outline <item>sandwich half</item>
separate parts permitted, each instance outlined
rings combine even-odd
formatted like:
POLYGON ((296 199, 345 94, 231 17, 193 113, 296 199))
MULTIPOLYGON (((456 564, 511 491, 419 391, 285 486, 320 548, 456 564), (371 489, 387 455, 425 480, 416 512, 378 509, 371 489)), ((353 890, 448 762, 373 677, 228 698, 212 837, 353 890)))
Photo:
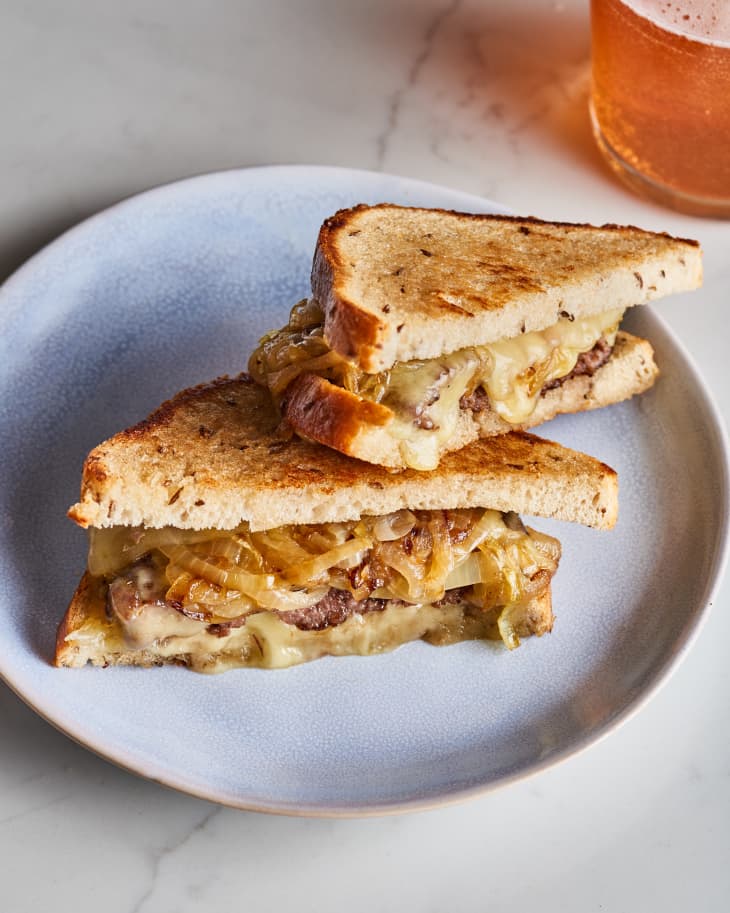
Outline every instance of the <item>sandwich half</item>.
POLYGON ((383 204, 340 211, 321 226, 312 267, 312 296, 294 307, 287 326, 264 337, 248 362, 251 375, 270 390, 282 414, 298 434, 355 457, 394 469, 434 470, 443 455, 478 438, 533 427, 561 413, 592 409, 618 402, 650 388, 658 374, 650 343, 618 329, 626 308, 701 285, 701 253, 697 243, 630 227, 575 225, 504 216, 477 215, 383 204))
POLYGON ((326 655, 380 653, 419 638, 441 645, 472 638, 501 638, 510 648, 518 645, 520 637, 548 632, 552 625, 550 583, 560 557, 560 542, 523 525, 518 511, 610 529, 617 514, 617 474, 598 460, 521 432, 479 441, 445 458, 438 470, 427 475, 412 471, 395 474, 281 432, 279 417, 267 392, 245 375, 183 391, 144 421, 95 448, 85 461, 80 498, 68 515, 90 532, 89 564, 58 631, 55 663, 60 666, 180 663, 205 673, 246 666, 281 668, 326 655))

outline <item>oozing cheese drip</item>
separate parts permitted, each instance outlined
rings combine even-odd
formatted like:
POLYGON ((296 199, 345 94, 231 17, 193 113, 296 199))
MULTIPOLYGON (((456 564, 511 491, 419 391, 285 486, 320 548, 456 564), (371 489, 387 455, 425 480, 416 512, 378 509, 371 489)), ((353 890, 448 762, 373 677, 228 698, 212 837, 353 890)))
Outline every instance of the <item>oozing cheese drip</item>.
POLYGON ((543 387, 548 383, 566 376, 574 369, 580 355, 591 350, 600 338, 605 338, 610 347, 614 344, 619 322, 623 314, 623 309, 617 309, 572 321, 564 318, 551 327, 480 347, 487 352, 492 366, 490 372, 479 381, 486 389, 492 406, 503 419, 511 424, 518 424, 527 420, 534 410, 543 387))
POLYGON ((389 434, 400 441, 400 449, 408 466, 421 470, 432 470, 438 465, 440 449, 453 433, 460 411, 459 402, 482 365, 480 355, 474 349, 463 349, 439 359, 398 364, 391 370, 387 390, 381 402, 393 410, 394 418, 388 428, 389 434))
MULTIPOLYGON (((67 637, 67 642, 78 649, 75 665, 82 665, 89 659, 96 662, 107 651, 106 661, 112 663, 116 654, 136 655, 139 662, 150 664, 173 657, 180 658, 196 672, 219 673, 229 669, 248 667, 272 669, 283 669, 327 655, 372 655, 390 651, 419 638, 439 646, 471 639, 500 640, 499 620, 507 610, 498 608, 491 612, 474 612, 464 605, 396 605, 365 615, 354 615, 338 626, 316 631, 305 631, 284 623, 272 612, 262 612, 250 617, 245 626, 233 629, 225 638, 209 633, 203 625, 181 617, 160 622, 159 628, 149 625, 138 631, 125 630, 117 619, 108 619, 100 606, 86 624, 67 637)), ((543 624, 533 628, 524 609, 524 619, 518 625, 519 637, 534 633, 541 634, 550 627, 543 624)))
POLYGON ((460 410, 459 401, 466 392, 483 385, 488 395, 491 407, 508 423, 518 425, 526 421, 534 411, 544 385, 572 373, 581 354, 591 350, 601 337, 613 346, 623 310, 619 309, 576 320, 562 319, 551 327, 487 345, 462 349, 438 359, 398 364, 391 370, 380 402, 393 410, 394 418, 387 431, 400 442, 401 453, 409 466, 421 470, 433 470, 438 464, 440 450, 454 433, 460 410))

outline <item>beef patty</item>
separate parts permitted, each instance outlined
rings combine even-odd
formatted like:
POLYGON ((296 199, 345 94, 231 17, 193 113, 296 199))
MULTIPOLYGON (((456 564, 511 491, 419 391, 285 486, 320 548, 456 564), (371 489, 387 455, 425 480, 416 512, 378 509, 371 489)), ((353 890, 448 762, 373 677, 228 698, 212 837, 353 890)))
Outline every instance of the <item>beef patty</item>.
MULTIPOLYGON (((323 598, 313 605, 303 609, 288 611, 278 611, 278 615, 284 623, 292 624, 303 630, 320 630, 341 624, 353 614, 364 614, 376 611, 383 611, 388 605, 407 604, 399 600, 388 600, 376 598, 367 598, 358 602, 348 591, 331 588, 323 598)), ((448 590, 444 597, 433 605, 446 605, 461 601, 467 587, 448 590)))

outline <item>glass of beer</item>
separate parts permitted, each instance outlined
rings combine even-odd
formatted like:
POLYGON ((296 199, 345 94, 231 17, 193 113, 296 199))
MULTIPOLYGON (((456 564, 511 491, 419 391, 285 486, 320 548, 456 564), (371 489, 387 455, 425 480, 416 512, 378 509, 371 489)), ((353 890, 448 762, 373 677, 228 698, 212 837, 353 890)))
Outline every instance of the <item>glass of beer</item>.
POLYGON ((730 0, 591 0, 593 70, 591 112, 597 143, 613 170, 632 187, 678 210, 708 216, 730 218, 730 0))

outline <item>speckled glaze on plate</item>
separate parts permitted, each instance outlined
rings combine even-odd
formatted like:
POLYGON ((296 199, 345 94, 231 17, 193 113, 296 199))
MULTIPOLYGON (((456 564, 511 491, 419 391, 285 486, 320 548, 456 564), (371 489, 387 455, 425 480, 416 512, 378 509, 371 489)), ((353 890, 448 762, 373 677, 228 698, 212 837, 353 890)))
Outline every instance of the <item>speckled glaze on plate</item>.
POLYGON ((284 671, 240 670, 209 678, 177 668, 56 670, 50 666, 55 630, 85 563, 85 536, 64 515, 76 497, 83 457, 95 443, 138 420, 180 388, 245 368, 248 353, 261 333, 284 322, 291 304, 307 293, 312 250, 320 221, 338 208, 360 202, 390 201, 478 211, 501 211, 494 203, 439 187, 386 175, 333 168, 285 167, 233 171, 190 179, 133 198, 81 224, 34 257, 0 289, 0 426, 4 450, 0 494, 0 675, 43 717, 89 748, 132 771, 195 795, 242 808, 293 814, 366 814, 415 809, 464 798, 548 766, 594 742, 635 711, 667 675, 692 640, 721 573, 727 545, 728 471, 723 431, 705 388, 683 349, 649 308, 636 308, 626 323, 654 343, 664 376, 654 390, 640 399, 599 412, 554 420, 540 433, 597 456, 619 470, 621 486, 620 521, 612 534, 537 519, 533 525, 561 538, 564 556, 552 590, 557 621, 553 633, 510 653, 494 644, 468 643, 442 649, 416 643, 379 657, 326 659, 284 671))

